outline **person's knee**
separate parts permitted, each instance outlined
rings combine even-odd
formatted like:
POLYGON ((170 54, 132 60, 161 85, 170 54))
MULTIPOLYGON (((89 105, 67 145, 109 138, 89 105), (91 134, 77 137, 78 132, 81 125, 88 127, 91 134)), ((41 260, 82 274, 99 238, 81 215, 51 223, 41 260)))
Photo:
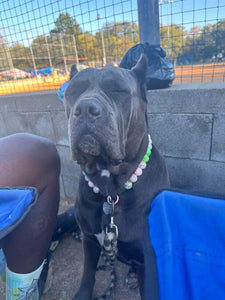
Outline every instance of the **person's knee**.
POLYGON ((0 175, 0 185, 25 185, 38 186, 51 176, 57 178, 60 172, 60 159, 54 143, 48 139, 28 133, 19 133, 0 139, 0 162, 4 175, 0 175), (1 162, 1 156, 5 158, 1 162))
POLYGON ((33 148, 31 154, 35 161, 35 163, 37 163, 39 168, 43 168, 43 171, 49 173, 49 172, 53 172, 57 175, 59 175, 60 171, 60 159, 55 144, 51 141, 49 139, 37 136, 32 136, 33 142, 33 148))

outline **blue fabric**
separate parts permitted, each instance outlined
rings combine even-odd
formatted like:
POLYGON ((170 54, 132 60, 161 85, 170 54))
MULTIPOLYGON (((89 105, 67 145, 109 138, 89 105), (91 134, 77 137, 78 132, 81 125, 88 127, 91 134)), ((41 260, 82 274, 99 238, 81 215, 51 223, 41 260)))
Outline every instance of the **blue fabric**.
POLYGON ((165 300, 204 300, 225 299, 225 201, 218 199, 198 196, 169 191, 163 191, 154 199, 151 205, 151 212, 148 217, 150 239, 156 256, 160 299, 165 300))
POLYGON ((36 199, 36 193, 35 189, 31 188, 20 188, 22 189, 16 188, 1 188, 0 191, 0 239, 3 235, 3 233, 8 233, 9 229, 9 227, 21 218, 27 213, 29 206, 33 205, 35 203, 36 199))
POLYGON ((68 85, 69 81, 67 81, 63 83, 60 87, 57 92, 58 98, 64 103, 65 103, 65 99, 64 97, 65 91, 68 85))

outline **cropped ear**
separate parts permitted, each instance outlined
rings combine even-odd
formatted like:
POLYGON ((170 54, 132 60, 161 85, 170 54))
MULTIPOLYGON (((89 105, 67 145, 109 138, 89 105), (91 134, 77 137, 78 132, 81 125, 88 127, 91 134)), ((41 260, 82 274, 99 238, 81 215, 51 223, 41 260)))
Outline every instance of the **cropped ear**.
POLYGON ((131 69, 134 73, 139 83, 140 87, 140 93, 143 100, 143 101, 147 102, 146 93, 146 77, 148 62, 147 57, 143 54, 142 54, 139 59, 136 65, 131 69))
POLYGON ((140 84, 144 84, 145 83, 145 79, 147 70, 147 65, 148 63, 146 55, 142 54, 141 55, 136 65, 131 69, 135 74, 140 84))

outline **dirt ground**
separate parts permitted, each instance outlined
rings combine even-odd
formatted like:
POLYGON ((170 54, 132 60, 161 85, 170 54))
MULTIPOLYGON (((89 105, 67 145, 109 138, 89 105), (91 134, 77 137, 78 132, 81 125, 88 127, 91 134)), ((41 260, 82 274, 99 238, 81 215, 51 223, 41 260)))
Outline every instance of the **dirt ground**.
MULTIPOLYGON (((81 277, 83 265, 83 255, 81 242, 74 238, 71 234, 67 234, 59 244, 53 253, 51 259, 52 281, 50 289, 42 296, 41 300, 72 300, 75 294, 78 289, 81 277)), ((127 274, 130 267, 117 261, 116 264, 116 286, 113 293, 110 298, 110 300, 140 300, 139 289, 130 289, 126 282, 127 274)), ((109 271, 98 271, 96 277, 96 285, 95 287, 94 296, 101 296, 107 288, 110 282, 110 275, 109 271)), ((5 284, 0 281, 0 300, 5 300, 5 284)), ((60 210, 62 212, 67 208, 69 208, 63 205, 60 210)))

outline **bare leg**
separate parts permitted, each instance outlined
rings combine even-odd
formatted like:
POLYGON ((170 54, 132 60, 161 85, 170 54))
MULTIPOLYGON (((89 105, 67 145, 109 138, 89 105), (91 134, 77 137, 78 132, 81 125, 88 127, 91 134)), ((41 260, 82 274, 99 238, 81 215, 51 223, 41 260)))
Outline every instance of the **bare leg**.
POLYGON ((54 145, 49 140, 29 134, 18 134, 0 139, 0 186, 29 186, 36 187, 39 193, 39 196, 36 204, 16 229, 3 239, 3 248, 6 258, 8 268, 13 272, 25 274, 36 270, 41 264, 45 257, 51 241, 52 234, 56 220, 59 201, 59 181, 60 163, 58 155, 54 145))

